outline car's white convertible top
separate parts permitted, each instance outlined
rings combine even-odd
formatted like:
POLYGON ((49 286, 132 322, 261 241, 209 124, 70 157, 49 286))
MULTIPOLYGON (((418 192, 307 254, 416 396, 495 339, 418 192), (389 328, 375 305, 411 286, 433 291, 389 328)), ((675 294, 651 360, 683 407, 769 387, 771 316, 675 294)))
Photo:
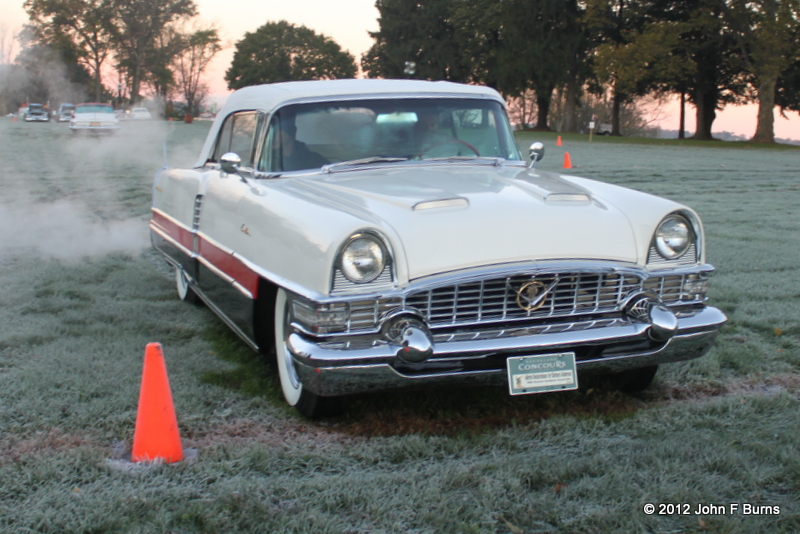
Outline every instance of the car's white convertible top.
MULTIPOLYGON (((229 96, 221 111, 217 116, 210 132, 215 134, 230 113, 242 110, 258 110, 268 113, 283 105, 295 102, 306 102, 321 99, 328 101, 338 99, 376 98, 398 96, 417 98, 445 97, 450 98, 467 97, 493 99, 505 105, 503 97, 492 88, 442 81, 376 79, 340 79, 332 80, 296 81, 250 86, 237 90, 229 96)), ((209 134, 196 166, 200 167, 204 165, 216 139, 216 135, 209 134)))

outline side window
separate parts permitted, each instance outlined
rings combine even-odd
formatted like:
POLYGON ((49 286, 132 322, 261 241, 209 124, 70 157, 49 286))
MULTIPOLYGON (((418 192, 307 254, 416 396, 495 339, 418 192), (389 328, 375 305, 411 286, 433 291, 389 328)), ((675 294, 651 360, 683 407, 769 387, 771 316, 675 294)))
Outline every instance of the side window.
POLYGON ((280 157, 280 144, 281 138, 280 133, 280 119, 277 113, 272 119, 268 127, 264 141, 264 145, 257 168, 260 171, 269 172, 273 172, 281 170, 280 157))
POLYGON ((230 152, 238 154, 241 159, 243 167, 251 167, 253 163, 253 158, 255 138, 258 114, 254 111, 246 111, 233 114, 227 117, 221 129, 212 161, 218 162, 223 154, 230 152))

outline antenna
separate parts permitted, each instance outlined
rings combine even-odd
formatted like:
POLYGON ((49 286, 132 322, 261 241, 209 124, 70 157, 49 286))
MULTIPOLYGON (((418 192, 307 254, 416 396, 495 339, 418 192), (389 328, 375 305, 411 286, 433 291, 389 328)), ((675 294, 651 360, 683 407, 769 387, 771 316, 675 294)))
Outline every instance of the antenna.
POLYGON ((169 166, 168 164, 167 151, 167 146, 166 141, 165 139, 163 143, 164 161, 164 166, 165 168, 169 166))

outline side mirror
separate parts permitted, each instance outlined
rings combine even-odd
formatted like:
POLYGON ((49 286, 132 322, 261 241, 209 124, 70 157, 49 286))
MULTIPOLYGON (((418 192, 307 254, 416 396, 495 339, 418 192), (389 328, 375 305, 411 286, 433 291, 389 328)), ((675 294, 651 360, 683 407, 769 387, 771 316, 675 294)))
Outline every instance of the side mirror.
POLYGON ((545 149, 543 143, 539 142, 535 142, 531 144, 529 151, 529 155, 531 159, 530 167, 534 168, 536 163, 542 159, 545 153, 545 149))
POLYGON ((231 152, 223 154, 220 160, 221 166, 222 171, 228 174, 238 174, 241 164, 241 159, 238 154, 231 152))

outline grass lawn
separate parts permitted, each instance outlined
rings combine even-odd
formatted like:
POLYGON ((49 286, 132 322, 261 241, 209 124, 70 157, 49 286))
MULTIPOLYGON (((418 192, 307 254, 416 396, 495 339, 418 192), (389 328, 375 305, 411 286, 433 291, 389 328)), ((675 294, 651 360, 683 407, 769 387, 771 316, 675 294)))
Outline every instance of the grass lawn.
POLYGON ((490 389, 390 393, 355 397, 345 417, 309 424, 283 405, 278 382, 270 367, 221 325, 209 310, 178 301, 169 269, 150 251, 147 230, 152 176, 166 161, 174 166, 194 163, 209 123, 129 123, 112 139, 72 138, 63 124, 30 124, 0 120, 0 182, 0 385, 0 533, 203 533, 266 532, 331 533, 800 532, 800 204, 800 148, 730 144, 563 136, 563 146, 556 146, 556 134, 519 133, 521 147, 542 139, 548 151, 539 167, 558 171, 569 151, 575 174, 615 183, 684 202, 698 211, 705 223, 709 262, 717 268, 709 299, 730 317, 710 354, 698 360, 662 366, 652 388, 634 397, 600 387, 567 393, 509 398, 504 390, 490 389), (154 340, 163 345, 184 448, 197 451, 192 461, 160 466, 132 465, 120 459, 132 441, 145 345, 154 340))

